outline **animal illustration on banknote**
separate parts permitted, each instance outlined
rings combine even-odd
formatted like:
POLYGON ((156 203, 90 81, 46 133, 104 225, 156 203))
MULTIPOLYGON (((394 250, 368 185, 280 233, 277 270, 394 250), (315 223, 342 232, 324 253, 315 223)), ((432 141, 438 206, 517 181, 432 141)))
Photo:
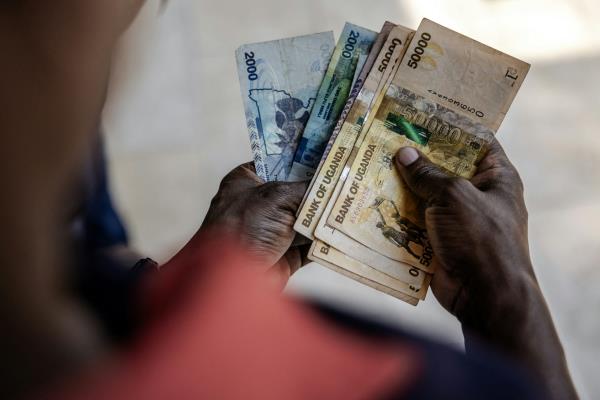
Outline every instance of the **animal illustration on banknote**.
POLYGON ((408 235, 404 232, 398 230, 391 226, 387 225, 383 222, 379 221, 381 222, 377 222, 376 227, 380 229, 384 237, 398 247, 404 248, 407 252, 417 259, 419 259, 419 256, 413 252, 409 245, 410 243, 408 235))
POLYGON ((281 140, 275 143, 282 151, 290 146, 297 137, 304 129, 308 120, 310 115, 301 100, 291 97, 280 100, 276 102, 277 109, 275 118, 277 127, 282 131, 275 134, 281 140))
POLYGON ((396 222, 401 228, 403 232, 407 233, 410 242, 413 242, 422 246, 426 246, 428 241, 426 230, 420 228, 416 225, 406 218, 401 217, 399 213, 396 213, 394 216, 396 222))
POLYGON ((372 205, 368 208, 375 210, 379 216, 380 220, 376 223, 376 227, 381 230, 383 236, 388 240, 398 247, 403 247, 406 251, 417 259, 421 258, 409 247, 411 243, 424 247, 428 242, 426 230, 421 228, 408 219, 402 217, 394 201, 380 196, 376 198, 372 205), (395 228, 394 225, 398 227, 399 229, 395 228))
POLYGON ((283 90, 278 90, 270 88, 251 89, 248 96, 256 110, 256 123, 259 136, 264 142, 264 146, 267 155, 280 155, 276 164, 271 167, 274 173, 290 165, 295 149, 295 142, 304 129, 309 118, 311 109, 316 99, 311 97, 306 103, 283 90))

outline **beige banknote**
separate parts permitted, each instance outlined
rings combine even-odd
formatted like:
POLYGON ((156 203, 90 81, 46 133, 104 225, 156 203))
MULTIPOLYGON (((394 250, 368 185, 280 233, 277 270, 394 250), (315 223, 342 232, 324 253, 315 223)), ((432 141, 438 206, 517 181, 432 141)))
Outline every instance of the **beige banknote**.
POLYGON ((294 230, 314 240, 314 230, 331 196, 332 191, 344 168, 361 130, 365 124, 370 109, 378 95, 391 72, 391 68, 386 68, 391 64, 405 51, 411 35, 414 31, 404 27, 398 26, 391 30, 370 71, 362 88, 343 122, 339 125, 331 139, 322 162, 313 179, 310 188, 305 197, 306 200, 300 209, 294 230))
MULTIPOLYGON (((335 201, 330 201, 326 207, 323 216, 317 225, 315 232, 315 238, 334 247, 348 256, 381 272, 394 278, 418 287, 431 276, 423 270, 414 266, 384 256, 361 243, 354 240, 344 233, 332 227, 325 222, 333 207, 335 201)), ((336 199, 342 188, 343 183, 339 182, 334 189, 332 199, 336 199)))
POLYGON ((418 305, 419 299, 389 286, 376 281, 377 276, 372 275, 374 270, 369 267, 347 257, 343 261, 344 268, 327 260, 327 254, 332 248, 322 242, 314 241, 310 249, 308 258, 338 273, 379 291, 388 294, 414 306, 418 305))
MULTIPOLYGON (((355 240, 328 224, 327 220, 342 188, 368 129, 373 118, 369 118, 365 124, 348 159, 347 164, 332 192, 331 199, 326 206, 314 232, 316 238, 334 247, 340 251, 362 263, 393 277, 408 283, 416 284, 429 276, 425 271, 433 272, 431 268, 418 268, 383 255, 355 240)), ((371 111, 371 116, 375 114, 391 82, 395 72, 399 65, 400 60, 396 58, 396 63, 386 73, 390 74, 382 84, 371 111)))
POLYGON ((431 280, 431 275, 424 275, 419 283, 408 283, 402 280, 395 278, 356 260, 349 256, 343 253, 326 243, 316 240, 316 251, 314 256, 328 262, 339 266, 354 273, 395 290, 417 298, 421 300, 425 299, 429 284, 431 280))
POLYGON ((348 98, 344 108, 329 140, 323 155, 316 170, 315 175, 311 181, 309 188, 305 194, 297 213, 300 214, 316 180, 315 178, 318 174, 331 149, 333 144, 356 100, 360 94, 363 87, 373 66, 391 31, 396 25, 388 21, 386 21, 376 39, 366 60, 360 72, 358 71, 352 86, 352 90, 348 98))
POLYGON ((435 268, 434 256, 424 227, 423 206, 405 187, 392 164, 393 156, 401 147, 410 146, 418 148, 434 162, 453 174, 468 178, 474 173, 477 163, 485 153, 487 144, 501 123, 529 69, 527 64, 428 20, 423 20, 396 72, 352 165, 348 176, 327 220, 327 224, 385 257, 410 264, 430 272, 435 268))

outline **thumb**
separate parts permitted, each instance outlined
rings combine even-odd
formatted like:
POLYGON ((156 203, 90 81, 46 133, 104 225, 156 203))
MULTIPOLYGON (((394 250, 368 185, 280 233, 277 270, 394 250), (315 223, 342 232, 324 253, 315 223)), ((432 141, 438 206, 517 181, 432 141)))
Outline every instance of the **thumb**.
POLYGON ((446 186, 452 183, 453 178, 445 172, 438 166, 432 163, 429 159, 416 149, 411 147, 403 147, 397 153, 395 157, 395 164, 397 169, 409 188, 419 197, 428 202, 435 201, 444 190, 446 186))

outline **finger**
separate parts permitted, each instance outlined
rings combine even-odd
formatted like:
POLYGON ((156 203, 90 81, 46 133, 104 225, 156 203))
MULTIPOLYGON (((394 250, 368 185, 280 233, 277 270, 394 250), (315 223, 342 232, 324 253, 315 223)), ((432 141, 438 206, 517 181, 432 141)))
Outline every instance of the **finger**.
POLYGON ((291 246, 293 247, 297 247, 311 244, 311 240, 302 235, 298 233, 296 233, 296 234, 293 241, 291 246))
POLYGON ((312 244, 313 243, 309 244, 298 247, 302 260, 301 265, 304 266, 312 262, 313 261, 308 258, 312 244))
POLYGON ((304 265, 303 260, 302 249, 298 247, 290 248, 284 255, 284 256, 288 263, 289 267, 289 271, 290 277, 300 269, 304 265))
POLYGON ((300 182, 269 182, 258 187, 258 191, 257 194, 260 199, 273 207, 275 207, 294 213, 296 212, 303 198, 305 193, 308 188, 309 182, 305 181, 300 182))
POLYGON ((274 266, 273 266, 268 270, 266 272, 267 279, 269 280, 275 289, 282 291, 285 287, 291 275, 290 267, 284 255, 274 266))
POLYGON ((245 189, 249 187, 254 187, 260 185, 264 183, 261 178, 257 176, 253 162, 248 162, 238 166, 229 172, 223 179, 221 183, 221 188, 227 185, 232 185, 230 184, 235 183, 235 190, 245 189))
POLYGON ((298 248, 291 248, 266 272, 270 279, 274 282, 277 288, 283 290, 285 286, 293 274, 303 266, 303 260, 301 252, 298 248))
POLYGON ((488 152, 479 164, 476 172, 471 181, 476 188, 485 191, 506 183, 508 187, 517 188, 522 187, 522 182, 517 170, 508 158, 504 150, 498 140, 495 138, 490 142, 488 152))
POLYGON ((439 199, 443 192, 458 179, 447 174, 439 167, 427 159, 422 153, 411 147, 404 147, 398 151, 395 157, 395 162, 397 169, 409 188, 419 197, 430 203, 439 199))
POLYGON ((462 285, 460 280, 454 278, 447 270, 440 267, 433 276, 430 286, 433 293, 440 304, 448 311, 454 315, 458 303, 464 294, 461 289, 462 285))
POLYGON ((512 166, 503 148, 497 139, 494 137, 488 145, 488 149, 486 154, 482 161, 478 164, 477 173, 483 172, 492 168, 512 166))
POLYGON ((252 174, 256 175, 256 170, 255 165, 253 161, 251 161, 240 165, 239 168, 243 169, 247 171, 252 174))

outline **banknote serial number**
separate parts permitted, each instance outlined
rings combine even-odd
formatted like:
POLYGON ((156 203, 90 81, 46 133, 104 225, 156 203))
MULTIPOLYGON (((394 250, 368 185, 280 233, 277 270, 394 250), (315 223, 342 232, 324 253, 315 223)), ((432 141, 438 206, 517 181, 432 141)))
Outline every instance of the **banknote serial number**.
POLYGON ((342 52, 342 57, 347 59, 351 59, 357 43, 360 36, 360 33, 353 30, 351 30, 349 35, 346 41, 344 48, 342 52))
POLYGON ((402 45, 402 41, 398 38, 394 38, 392 42, 388 48, 388 50, 385 54, 384 57, 379 66, 378 69, 380 72, 384 72, 386 69, 390 61, 396 46, 401 45, 402 45))
POLYGON ((246 70, 248 74, 248 78, 251 82, 258 79, 258 75, 256 74, 257 70, 255 57, 255 53, 253 52, 245 52, 244 54, 245 58, 246 70))
POLYGON ((419 41, 418 41, 416 46, 406 64, 413 69, 417 69, 417 68, 427 47, 431 39, 431 35, 427 32, 423 32, 420 37, 419 41))

